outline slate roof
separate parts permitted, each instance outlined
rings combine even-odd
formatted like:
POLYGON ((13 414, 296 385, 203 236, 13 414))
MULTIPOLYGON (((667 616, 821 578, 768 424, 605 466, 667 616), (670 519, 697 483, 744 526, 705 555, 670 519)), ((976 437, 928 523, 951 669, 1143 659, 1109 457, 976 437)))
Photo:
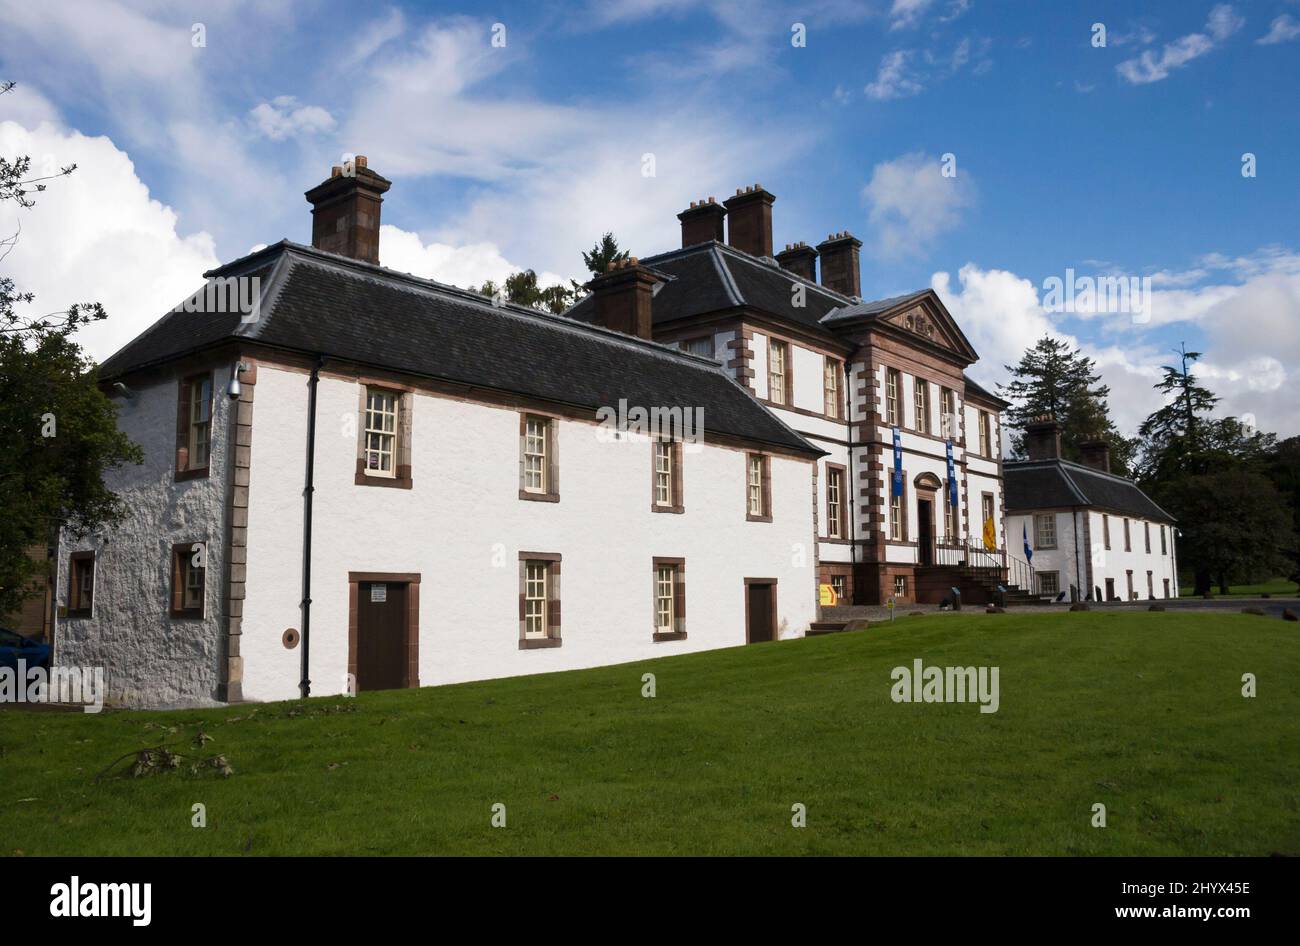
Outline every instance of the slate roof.
POLYGON ((1039 460, 1035 461, 1007 461, 1003 467, 1006 512, 1013 513, 1037 509, 1082 506, 1092 507, 1137 518, 1174 523, 1175 519, 1156 504, 1131 480, 1065 460, 1039 460))
MULTIPOLYGON (((652 306, 652 321, 657 325, 702 314, 749 306, 829 335, 823 319, 831 313, 860 301, 843 295, 781 268, 774 260, 756 257, 723 243, 710 241, 639 260, 643 264, 667 275, 669 279, 658 288, 652 306), (802 283, 805 288, 803 308, 793 305, 792 285, 802 283)), ((594 305, 589 295, 565 314, 582 321, 594 321, 594 305)))
POLYGON ((811 454, 822 454, 758 402, 714 361, 598 327, 515 305, 492 306, 488 299, 471 292, 289 242, 284 241, 210 272, 204 276, 263 275, 259 318, 243 324, 239 315, 171 312, 102 364, 99 377, 106 380, 229 340, 245 340, 296 352, 330 356, 402 372, 586 408, 617 405, 624 397, 630 405, 703 407, 703 429, 811 454))
POLYGON ((999 404, 1004 408, 1010 406, 1010 402, 1003 398, 993 393, 977 383, 972 379, 967 374, 963 373, 963 378, 968 392, 972 392, 987 399, 999 404))

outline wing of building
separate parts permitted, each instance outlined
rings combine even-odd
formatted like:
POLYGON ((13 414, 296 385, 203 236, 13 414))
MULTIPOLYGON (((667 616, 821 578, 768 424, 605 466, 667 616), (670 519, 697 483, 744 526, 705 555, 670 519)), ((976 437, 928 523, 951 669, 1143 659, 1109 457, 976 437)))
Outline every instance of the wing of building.
POLYGON ((1109 448, 1102 440, 1084 444, 1082 464, 1061 459, 1061 426, 1052 418, 1044 418, 1026 427, 1026 460, 1005 463, 1006 519, 1009 536, 1031 546, 1033 571, 1041 594, 1093 601, 1156 599, 1178 597, 1175 520, 1130 480, 1110 473, 1109 448))
POLYGON ((683 248, 616 267, 592 281, 588 298, 559 317, 380 267, 379 209, 390 184, 359 159, 311 190, 313 246, 282 241, 210 272, 202 289, 101 365, 102 385, 119 406, 119 425, 145 449, 145 465, 114 474, 131 514, 116 530, 60 543, 56 662, 105 668, 110 698, 136 705, 275 698, 443 683, 599 665, 672 653, 801 636, 818 617, 818 587, 831 584, 847 602, 939 601, 976 552, 1006 570, 999 412, 1005 403, 964 376, 978 355, 931 290, 869 303, 860 298, 857 239, 843 233, 771 256, 771 195, 755 186, 722 204, 704 200, 682 214, 683 248))
POLYGON ((837 232, 815 247, 798 243, 772 255, 772 194, 755 184, 720 204, 713 197, 698 201, 680 214, 682 248, 638 261, 638 285, 645 301, 631 321, 613 322, 619 310, 604 305, 605 280, 630 280, 628 268, 594 281, 592 295, 571 309, 571 316, 653 338, 718 361, 764 405, 824 452, 817 469, 818 565, 820 580, 834 587, 843 603, 937 603, 961 585, 970 601, 985 601, 1005 575, 1000 411, 1007 405, 964 374, 979 356, 936 294, 928 289, 876 301, 863 301, 860 288, 859 239, 837 232), (969 583, 977 559, 992 580, 969 583))

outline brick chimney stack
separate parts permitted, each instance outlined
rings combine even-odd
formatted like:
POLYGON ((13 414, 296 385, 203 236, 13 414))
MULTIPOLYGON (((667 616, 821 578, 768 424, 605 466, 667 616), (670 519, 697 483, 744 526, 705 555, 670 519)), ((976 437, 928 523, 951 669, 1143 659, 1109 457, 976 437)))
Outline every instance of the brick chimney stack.
POLYGON ((715 198, 711 196, 706 199, 691 202, 690 207, 677 215, 681 222, 682 248, 710 241, 724 242, 724 221, 727 211, 724 206, 715 202, 715 198))
POLYGON ((1045 415, 1032 419, 1025 427, 1025 448, 1029 460, 1044 460, 1059 459, 1061 455, 1061 435, 1063 428, 1052 415, 1045 415))
POLYGON ((377 264, 382 196, 391 186, 391 182, 369 169, 366 156, 359 155, 346 167, 334 166, 328 179, 305 193, 306 200, 313 205, 312 246, 318 249, 351 257, 368 263, 377 264))
POLYGON ((862 243, 845 230, 831 235, 816 248, 821 258, 821 284, 831 290, 850 297, 861 297, 860 280, 859 251, 862 243))
POLYGON ((1095 438, 1080 443, 1081 460, 1084 465, 1109 473, 1110 469, 1110 446, 1107 440, 1099 438, 1095 438))
POLYGON ((794 244, 787 244, 784 250, 775 257, 780 266, 788 271, 811 281, 816 281, 816 262, 818 255, 817 251, 801 241, 794 244))
POLYGON ((591 280, 586 287, 594 294, 595 322, 607 328, 649 340, 652 336, 652 301, 655 285, 661 280, 658 274, 639 263, 635 256, 624 260, 610 263, 607 271, 591 280))
POLYGON ((776 197, 757 184, 736 191, 736 195, 724 202, 728 216, 729 244, 735 248, 759 257, 771 257, 773 252, 772 223, 771 207, 776 197))

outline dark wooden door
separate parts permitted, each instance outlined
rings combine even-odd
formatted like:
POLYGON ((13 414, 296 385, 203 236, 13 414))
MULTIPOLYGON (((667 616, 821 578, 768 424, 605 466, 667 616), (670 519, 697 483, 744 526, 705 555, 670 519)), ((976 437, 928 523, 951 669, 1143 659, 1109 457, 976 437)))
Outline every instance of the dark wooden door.
POLYGON ((358 691, 400 688, 406 686, 406 661, 407 587, 403 583, 361 582, 358 591, 357 638, 357 687, 358 691))
POLYGON ((753 643, 773 640, 775 628, 775 604, 774 599, 775 585, 767 583, 749 583, 747 587, 747 641, 753 643))
POLYGON ((918 541, 919 563, 923 565, 933 564, 933 543, 934 539, 933 516, 933 503, 928 500, 918 500, 918 541))

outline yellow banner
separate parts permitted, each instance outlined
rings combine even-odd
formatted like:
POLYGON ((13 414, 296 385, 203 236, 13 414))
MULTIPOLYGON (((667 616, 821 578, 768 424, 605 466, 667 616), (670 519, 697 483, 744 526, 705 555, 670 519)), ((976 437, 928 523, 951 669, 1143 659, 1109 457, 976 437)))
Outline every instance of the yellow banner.
POLYGON ((994 520, 990 518, 984 521, 983 530, 983 542, 986 549, 992 551, 996 551, 996 533, 994 520))
POLYGON ((838 596, 833 586, 827 583, 819 584, 819 598, 821 606, 834 606, 838 604, 838 596))

